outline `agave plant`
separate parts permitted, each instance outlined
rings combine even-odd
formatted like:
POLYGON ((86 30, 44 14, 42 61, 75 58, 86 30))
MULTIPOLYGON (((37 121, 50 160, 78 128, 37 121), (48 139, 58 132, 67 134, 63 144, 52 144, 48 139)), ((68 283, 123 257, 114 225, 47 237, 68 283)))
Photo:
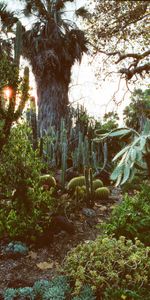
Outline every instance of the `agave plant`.
POLYGON ((150 120, 146 120, 144 127, 140 134, 133 129, 131 128, 120 128, 116 130, 116 129, 110 132, 110 133, 99 135, 96 140, 98 141, 104 139, 111 137, 122 137, 127 135, 129 137, 130 135, 131 142, 125 147, 113 158, 113 162, 117 162, 117 165, 111 175, 111 179, 115 181, 116 181, 116 186, 121 185, 123 185, 126 181, 130 179, 130 181, 138 170, 142 171, 142 175, 143 174, 147 176, 150 176, 150 120))

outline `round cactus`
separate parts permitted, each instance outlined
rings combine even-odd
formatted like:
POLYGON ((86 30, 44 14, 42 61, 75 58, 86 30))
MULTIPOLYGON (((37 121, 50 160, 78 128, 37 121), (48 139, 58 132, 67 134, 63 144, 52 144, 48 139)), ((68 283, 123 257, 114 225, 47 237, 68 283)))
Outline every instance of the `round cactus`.
POLYGON ((75 177, 70 180, 67 186, 67 189, 70 191, 75 191, 75 190, 77 186, 81 186, 85 185, 85 177, 83 176, 78 176, 80 177, 75 177))
POLYGON ((97 179, 93 181, 93 189, 95 190, 99 188, 103 187, 103 182, 99 179, 97 179))
POLYGON ((40 185, 48 186, 49 188, 57 186, 56 185, 56 181, 54 177, 49 174, 44 175, 40 176, 40 180, 38 181, 40 181, 40 185))
POLYGON ((110 194, 110 192, 108 188, 106 187, 101 187, 95 190, 95 198, 98 200, 103 200, 108 199, 108 198, 110 194))

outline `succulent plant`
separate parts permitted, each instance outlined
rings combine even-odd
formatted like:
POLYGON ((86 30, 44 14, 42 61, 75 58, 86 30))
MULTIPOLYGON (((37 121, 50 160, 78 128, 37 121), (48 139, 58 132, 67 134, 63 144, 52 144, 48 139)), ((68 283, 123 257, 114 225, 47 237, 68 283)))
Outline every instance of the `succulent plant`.
POLYGON ((93 189, 95 190, 99 188, 103 187, 103 182, 99 179, 95 179, 93 182, 93 189))
POLYGON ((40 176, 40 180, 39 180, 41 185, 47 185, 49 188, 57 186, 56 185, 56 181, 54 177, 49 174, 45 174, 45 175, 40 176))
POLYGON ((67 189, 70 191, 75 191, 75 190, 77 186, 81 186, 81 187, 85 185, 85 177, 83 176, 78 176, 80 177, 75 177, 70 180, 67 186, 67 189))
POLYGON ((20 242, 10 242, 5 249, 5 252, 10 253, 25 255, 26 255, 28 251, 28 247, 24 244, 20 242))
POLYGON ((110 192, 108 188, 106 187, 101 187, 95 190, 95 198, 98 200, 103 200, 108 199, 108 198, 110 194, 110 192))
POLYGON ((86 285, 85 285, 80 293, 80 295, 78 296, 73 297, 73 299, 71 300, 96 300, 96 297, 95 297, 93 292, 90 286, 86 285))

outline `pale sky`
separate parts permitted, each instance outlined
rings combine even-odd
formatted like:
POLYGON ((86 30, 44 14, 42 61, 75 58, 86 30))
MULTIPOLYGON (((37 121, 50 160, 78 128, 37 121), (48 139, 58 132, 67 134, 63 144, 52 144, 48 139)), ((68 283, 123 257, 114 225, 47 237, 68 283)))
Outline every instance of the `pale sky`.
MULTIPOLYGON (((88 111, 91 116, 95 116, 98 119, 102 117, 105 112, 111 111, 116 108, 112 98, 114 94, 117 102, 121 101, 127 89, 124 82, 122 81, 118 92, 117 93, 118 88, 119 78, 116 77, 114 80, 110 79, 100 84, 94 74, 94 68, 89 59, 88 55, 84 55, 81 64, 74 64, 72 71, 72 81, 70 85, 69 96, 70 101, 75 104, 79 103, 80 104, 84 104, 88 111)), ((119 105, 118 112, 121 118, 123 108, 129 103, 129 93, 127 93, 122 104, 119 105)), ((12 10, 19 8, 20 4, 17 0, 5 0, 6 3, 8 3, 9 8, 14 9, 12 10)), ((86 0, 76 0, 76 9, 85 4, 86 0)), ((35 86, 33 76, 31 76, 32 80, 31 79, 31 84, 33 88, 33 93, 35 93, 35 86)), ((72 11, 72 6, 71 8, 72 3, 70 3, 69 11, 72 11)), ((98 68, 101 69, 101 66, 99 62, 98 68)), ((21 21, 23 22, 26 20, 22 19, 21 21)))

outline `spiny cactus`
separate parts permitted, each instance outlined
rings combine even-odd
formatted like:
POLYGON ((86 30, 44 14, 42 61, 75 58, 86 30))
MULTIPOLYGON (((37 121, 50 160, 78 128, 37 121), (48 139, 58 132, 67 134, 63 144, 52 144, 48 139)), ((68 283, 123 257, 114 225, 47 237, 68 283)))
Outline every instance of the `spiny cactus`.
POLYGON ((37 123, 36 108, 35 97, 31 97, 30 100, 30 105, 31 121, 32 134, 33 138, 33 149, 36 150, 38 146, 38 134, 37 132, 38 128, 37 123))
POLYGON ((26 101, 28 100, 29 82, 29 68, 25 66, 23 79, 20 84, 19 71, 19 65, 21 50, 21 30, 22 26, 20 22, 18 24, 17 22, 15 49, 14 60, 10 61, 8 57, 4 56, 0 62, 0 100, 0 117, 1 121, 0 136, 0 153, 4 145, 6 144, 9 137, 12 124, 18 120, 22 113, 25 106, 26 101), (7 90, 10 91, 10 95, 8 96, 5 95, 5 89, 9 89, 7 90), (17 93, 18 89, 20 92, 20 96, 18 101, 17 97, 17 93), (19 104, 16 110, 16 105, 19 100, 19 104), (5 101, 6 105, 2 105, 5 101))
POLYGON ((54 177, 48 174, 40 176, 39 181, 41 186, 42 185, 47 185, 49 188, 57 186, 56 185, 56 181, 54 177))
POLYGON ((18 21, 16 27, 16 35, 14 51, 15 52, 14 55, 14 61, 17 67, 19 67, 20 61, 21 52, 22 44, 22 25, 20 21, 18 21))
POLYGON ((85 168, 84 171, 85 175, 86 191, 86 198, 87 206, 89 207, 93 207, 94 205, 94 199, 95 193, 94 195, 93 180, 93 173, 91 168, 85 168))
POLYGON ((85 185, 85 176, 78 176, 80 177, 75 177, 70 180, 67 186, 67 189, 70 191, 75 191, 75 190, 77 186, 81 186, 81 187, 85 185))
POLYGON ((62 150, 61 165, 61 182, 64 189, 65 186, 65 179, 67 178, 65 178, 67 166, 67 143, 65 142, 63 142, 62 146, 62 150))
POLYGON ((86 187, 84 186, 76 186, 75 193, 74 191, 74 196, 76 203, 77 206, 80 202, 83 202, 86 198, 86 187))
POLYGON ((95 179, 93 182, 93 189, 95 190, 101 187, 103 187, 103 182, 99 179, 95 179))
POLYGON ((95 198, 98 200, 104 200, 109 198, 110 192, 108 188, 106 187, 101 187, 95 190, 95 198))

